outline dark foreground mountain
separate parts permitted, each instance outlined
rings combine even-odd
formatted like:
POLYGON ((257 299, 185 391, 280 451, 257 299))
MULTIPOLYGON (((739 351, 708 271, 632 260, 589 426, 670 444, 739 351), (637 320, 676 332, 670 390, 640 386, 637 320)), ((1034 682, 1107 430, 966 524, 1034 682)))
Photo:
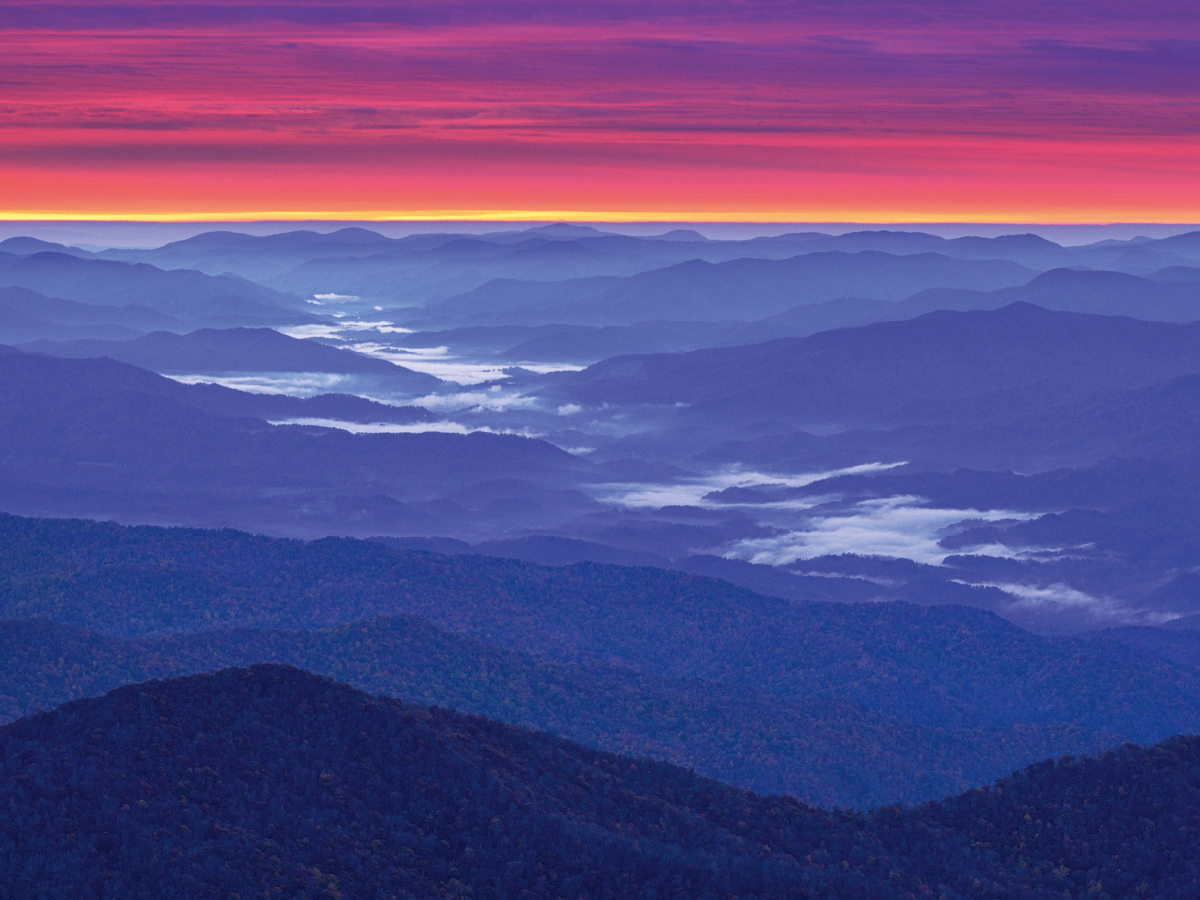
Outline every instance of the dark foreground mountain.
POLYGON ((764 801, 670 767, 587 751, 561 740, 512 730, 496 723, 379 700, 293 670, 264 667, 134 687, 8 726, 3 732, 4 832, 0 832, 1 886, 6 896, 91 898, 254 897, 277 892, 293 897, 547 896, 795 896, 808 874, 795 858, 817 848, 826 831, 878 845, 848 818, 814 813, 787 799, 764 801))
POLYGON ((1107 629, 1096 634, 1099 639, 1117 641, 1147 654, 1155 655, 1190 666, 1200 666, 1200 631, 1196 631, 1197 621, 1195 616, 1181 618, 1168 624, 1177 627, 1158 628, 1142 626, 1107 629))
POLYGON ((0 888, 6 896, 37 898, 308 897, 485 897, 872 898, 1018 896, 1192 897, 1199 888, 1197 826, 1200 821, 1200 742, 1182 737, 1150 749, 1128 746, 1099 758, 1042 763, 986 789, 911 810, 891 808, 864 816, 809 808, 786 797, 759 797, 660 763, 586 750, 567 741, 449 712, 378 699, 290 668, 257 667, 130 687, 11 724, 0 731, 0 888))
POLYGON ((738 786, 765 792, 783 792, 820 805, 864 807, 897 801, 916 802, 967 789, 1047 755, 1100 751, 1120 739, 1116 734, 1068 725, 1042 724, 958 730, 925 727, 872 712, 836 697, 781 699, 746 686, 666 678, 619 667, 573 664, 515 651, 446 631, 414 616, 396 616, 311 631, 242 629, 127 640, 41 620, 0 620, 0 723, 140 681, 263 663, 288 664, 405 701, 446 706, 528 728, 549 731, 596 748, 661 759, 738 786))
POLYGON ((95 634, 7 627, 13 670, 2 684, 10 715, 140 678, 256 662, 288 662, 421 702, 441 702, 567 734, 605 748, 654 753, 745 785, 849 803, 934 796, 1044 756, 1091 749, 1123 739, 1151 742, 1181 731, 1200 731, 1200 675, 1193 669, 1137 653, 1117 643, 1040 638, 984 611, 957 606, 921 607, 906 603, 796 603, 760 596, 715 579, 653 569, 584 564, 555 568, 478 556, 446 557, 351 540, 290 541, 239 534, 0 518, 0 618, 40 618, 87 628, 95 634))

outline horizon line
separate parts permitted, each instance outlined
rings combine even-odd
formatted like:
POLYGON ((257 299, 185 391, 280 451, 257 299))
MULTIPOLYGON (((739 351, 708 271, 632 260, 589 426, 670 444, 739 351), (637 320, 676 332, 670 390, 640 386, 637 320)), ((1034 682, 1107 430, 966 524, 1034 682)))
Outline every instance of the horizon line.
POLYGON ((553 210, 451 210, 414 213, 322 211, 202 212, 139 214, 69 213, 22 211, 0 211, 0 223, 107 223, 176 224, 229 223, 245 224, 285 222, 364 222, 375 223, 466 222, 495 223, 650 225, 656 224, 817 225, 1012 225, 1102 227, 1150 225, 1161 226, 1200 226, 1200 215, 1195 219, 1096 219, 984 217, 980 218, 916 217, 764 218, 723 217, 681 213, 648 215, 639 213, 553 210))

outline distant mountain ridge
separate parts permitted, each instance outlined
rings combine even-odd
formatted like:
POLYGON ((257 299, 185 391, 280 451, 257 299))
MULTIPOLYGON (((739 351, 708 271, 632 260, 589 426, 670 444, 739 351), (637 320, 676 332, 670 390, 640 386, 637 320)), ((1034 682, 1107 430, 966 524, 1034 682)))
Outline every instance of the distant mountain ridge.
POLYGON ((772 315, 799 304, 815 303, 849 295, 896 301, 931 286, 955 286, 987 289, 1024 283, 1036 273, 1006 260, 962 261, 932 253, 900 256, 871 251, 852 253, 832 251, 777 260, 741 259, 714 264, 698 259, 620 279, 588 279, 537 285, 501 281, 488 283, 464 295, 432 304, 413 317, 459 321, 468 319, 474 324, 628 324, 649 319, 703 320, 722 319, 751 320, 772 315))
POLYGON ((138 337, 147 330, 183 326, 178 320, 144 306, 103 306, 50 297, 29 289, 14 286, 0 288, 0 343, 14 344, 43 339, 57 340, 98 339, 118 341, 138 337))
POLYGON ((1155 321, 1189 322, 1200 319, 1200 283, 1141 277, 1118 272, 1055 269, 1039 275, 1026 285, 989 292, 971 292, 939 287, 908 298, 898 311, 902 316, 911 310, 942 309, 988 309, 999 308, 1013 302, 1026 302, 1052 310, 1100 315, 1120 315, 1155 321))
POLYGON ((491 277, 541 277, 564 278, 603 274, 627 275, 692 259, 722 262, 738 258, 784 258, 802 253, 876 251, 895 254, 936 253, 964 260, 1008 259, 1038 271, 1061 267, 1113 268, 1139 274, 1200 259, 1186 236, 1168 240, 1104 241, 1081 247, 1065 247, 1031 234, 946 239, 931 234, 890 230, 862 231, 833 235, 816 232, 783 234, 744 240, 698 240, 699 234, 631 236, 560 224, 486 234, 421 234, 392 239, 363 228, 345 228, 327 233, 299 231, 259 237, 233 232, 211 232, 148 250, 112 250, 94 254, 43 242, 14 243, 10 246, 23 252, 40 249, 154 264, 166 268, 196 268, 214 275, 232 271, 255 280, 277 280, 276 287, 305 294, 329 290, 382 296, 379 291, 402 274, 435 283, 450 274, 438 269, 449 257, 466 257, 490 267, 472 287, 491 277), (543 272, 530 270, 526 263, 536 257, 543 272))
MULTIPOLYGON (((395 345, 419 347, 445 342, 457 350, 493 352, 510 361, 576 361, 592 363, 617 355, 674 352, 759 343, 783 337, 804 337, 828 330, 909 319, 938 310, 969 311, 979 309, 997 309, 1014 302, 1027 302, 1050 310, 1128 316, 1145 320, 1186 322, 1200 319, 1200 292, 1193 285, 1200 282, 1200 269, 1176 267, 1143 278, 1116 272, 1058 269, 1038 275, 1026 284, 994 291, 975 291, 933 287, 896 301, 849 296, 799 305, 754 321, 669 319, 618 325, 478 325, 423 332, 390 338, 395 345)), ((520 303, 552 296, 562 289, 553 283, 516 282, 491 285, 502 302, 520 303)), ((615 284, 611 279, 594 279, 578 285, 584 297, 615 284)), ((412 311, 396 311, 396 316, 412 318, 412 311)))
POLYGON ((431 419, 424 411, 394 410, 361 400, 261 398, 208 385, 185 385, 110 359, 65 359, 15 352, 0 356, 6 390, 0 398, 0 451, 8 460, 0 478, 0 502, 9 509, 44 514, 79 514, 168 523, 222 524, 313 535, 335 528, 363 534, 439 527, 439 516, 448 516, 458 529, 470 523, 463 507, 444 506, 432 513, 407 505, 497 478, 523 478, 556 488, 575 483, 591 465, 543 441, 505 434, 351 434, 341 430, 269 425, 264 418, 240 419, 245 415, 296 418, 340 416, 377 422, 413 422, 431 419))
POLYGON ((810 337, 680 354, 616 357, 581 371, 545 377, 547 395, 582 404, 688 404, 684 417, 706 416, 724 424, 762 418, 812 425, 837 424, 843 427, 905 421, 907 404, 971 397, 1001 390, 1030 389, 1049 380, 1060 398, 1145 386, 1171 376, 1200 371, 1200 324, 1171 324, 1049 311, 1020 302, 995 311, 934 312, 906 321, 824 332, 810 337))
MULTIPOLYGON (((357 227, 327 233, 299 231, 259 237, 233 232, 211 232, 149 250, 113 250, 94 253, 30 238, 13 238, 0 243, 2 258, 38 283, 18 282, 48 294, 116 305, 147 302, 194 324, 248 324, 268 313, 245 302, 285 307, 295 314, 317 313, 322 305, 369 310, 370 305, 433 304, 427 316, 444 318, 457 307, 475 323, 488 323, 502 305, 508 308, 499 321, 558 322, 568 324, 625 325, 650 319, 755 319, 778 314, 790 306, 847 297, 899 300, 926 288, 989 290, 1017 286, 1050 269, 1108 269, 1144 276, 1200 264, 1187 234, 1164 241, 1104 242, 1084 247, 1063 247, 1031 234, 945 239, 921 232, 866 231, 835 235, 799 233, 741 241, 669 240, 661 236, 638 237, 551 226, 481 235, 433 234, 394 239, 357 227), (797 270, 792 301, 751 310, 744 303, 753 296, 760 305, 780 289, 767 264, 789 261, 797 270), (119 287, 125 298, 74 296, 83 270, 107 290, 119 287), (176 296, 168 302, 131 263, 159 266, 176 296), (228 278, 232 272, 285 293, 252 286, 261 296, 248 296, 250 282, 228 278), (178 296, 208 294, 207 311, 178 296), (839 272, 829 262, 849 256, 856 263, 839 272), (892 272, 879 268, 879 259, 891 259, 892 272), (316 294, 341 299, 301 301, 316 294), (560 316, 545 318, 547 308, 558 308, 560 316), (740 287, 741 304, 727 296, 740 287), (235 310, 230 297, 244 298, 235 310), (941 259, 939 276, 930 265, 941 259), (198 279, 218 279, 207 287, 198 279)), ((1169 297, 1155 301, 1168 311, 1145 316, 1175 318, 1195 303, 1169 297)), ((1121 308, 1070 307, 1096 312, 1139 314, 1124 300, 1121 308)), ((1038 296, 975 300, 989 306, 1038 296)), ((863 324, 853 316, 832 325, 863 324)), ((959 309, 968 300, 946 300, 959 309)), ((1159 283, 1187 283, 1165 276, 1159 283)), ((415 322, 421 318, 412 310, 405 314, 415 322)))
POLYGON ((383 360, 313 342, 289 337, 271 328, 199 329, 184 335, 160 331, 126 341, 33 342, 20 347, 26 351, 73 359, 107 357, 161 373, 266 372, 323 372, 368 375, 393 381, 414 392, 435 390, 442 382, 438 379, 383 360))
POLYGON ((285 324, 313 320, 303 310, 303 302, 296 298, 235 276, 206 274, 190 270, 165 271, 150 265, 84 258, 67 253, 43 251, 24 256, 0 253, 0 284, 22 287, 50 296, 97 305, 123 307, 131 304, 148 307, 166 315, 199 323, 246 324, 285 324))
MULTIPOLYGON (((1200 282, 1185 273, 1200 270, 1177 267, 1146 279, 1120 273, 1059 269, 1036 276, 1028 284, 996 291, 972 291, 937 287, 897 300, 844 297, 802 304, 754 321, 703 320, 705 309, 691 309, 692 321, 680 320, 681 313, 668 313, 668 319, 617 325, 571 325, 567 324, 474 326, 407 337, 391 334, 389 344, 418 347, 449 342, 457 353, 475 347, 513 362, 572 361, 594 362, 604 358, 632 353, 665 352, 756 343, 787 336, 807 336, 821 331, 910 318, 939 309, 959 310, 994 309, 1020 300, 1054 310, 1129 316, 1149 320, 1186 322, 1200 318, 1200 282), (520 331, 530 336, 520 341, 520 331)), ((5 320, 0 309, 0 339, 19 345, 45 339, 59 343, 75 340, 126 340, 139 337, 139 332, 166 330, 178 333, 192 330, 182 320, 141 306, 106 307, 47 298, 25 289, 9 288, 0 305, 13 311, 5 320)), ((516 303, 538 302, 538 296, 557 297, 565 288, 557 282, 514 282, 494 285, 499 300, 510 294, 516 303)), ((609 277, 578 283, 580 297, 611 290, 615 282, 609 277)), ((393 311, 386 314, 411 319, 412 311, 393 311)), ((479 314, 483 317, 508 314, 492 310, 479 314)), ((721 315, 739 316, 739 310, 728 310, 721 315)), ((156 362, 148 367, 168 372, 156 362)))

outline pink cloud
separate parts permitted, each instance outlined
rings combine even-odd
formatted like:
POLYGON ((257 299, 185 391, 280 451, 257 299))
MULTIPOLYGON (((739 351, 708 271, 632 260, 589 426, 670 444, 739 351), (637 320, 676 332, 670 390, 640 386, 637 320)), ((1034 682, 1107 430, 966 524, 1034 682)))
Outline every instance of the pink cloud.
POLYGON ((124 184, 127 208, 185 211, 218 201, 266 210, 304 209, 479 209, 472 196, 507 209, 696 212, 751 208, 801 219, 836 206, 840 191, 846 212, 893 210, 900 218, 997 212, 1009 205, 1062 217, 1104 215, 1103 196, 1111 198, 1111 216, 1200 217, 1200 31, 1191 4, 1165 3, 1133 15, 1119 4, 779 3, 434 3, 308 4, 6 4, 0 15, 6 53, 0 60, 0 176, 11 210, 53 210, 70 194, 80 212, 118 202, 104 185, 124 184), (144 189, 123 180, 129 170, 141 173, 144 189))

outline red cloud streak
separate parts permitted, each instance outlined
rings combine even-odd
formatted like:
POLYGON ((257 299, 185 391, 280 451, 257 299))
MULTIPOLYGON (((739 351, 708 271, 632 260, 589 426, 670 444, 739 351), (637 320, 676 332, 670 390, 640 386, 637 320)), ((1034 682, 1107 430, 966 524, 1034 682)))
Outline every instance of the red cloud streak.
POLYGON ((1136 16, 1109 2, 1039 6, 1016 3, 418 3, 310 4, 12 3, 0 10, 0 213, 9 217, 349 217, 468 216, 724 220, 1195 221, 1200 218, 1200 21, 1193 4, 1160 4, 1136 16))

